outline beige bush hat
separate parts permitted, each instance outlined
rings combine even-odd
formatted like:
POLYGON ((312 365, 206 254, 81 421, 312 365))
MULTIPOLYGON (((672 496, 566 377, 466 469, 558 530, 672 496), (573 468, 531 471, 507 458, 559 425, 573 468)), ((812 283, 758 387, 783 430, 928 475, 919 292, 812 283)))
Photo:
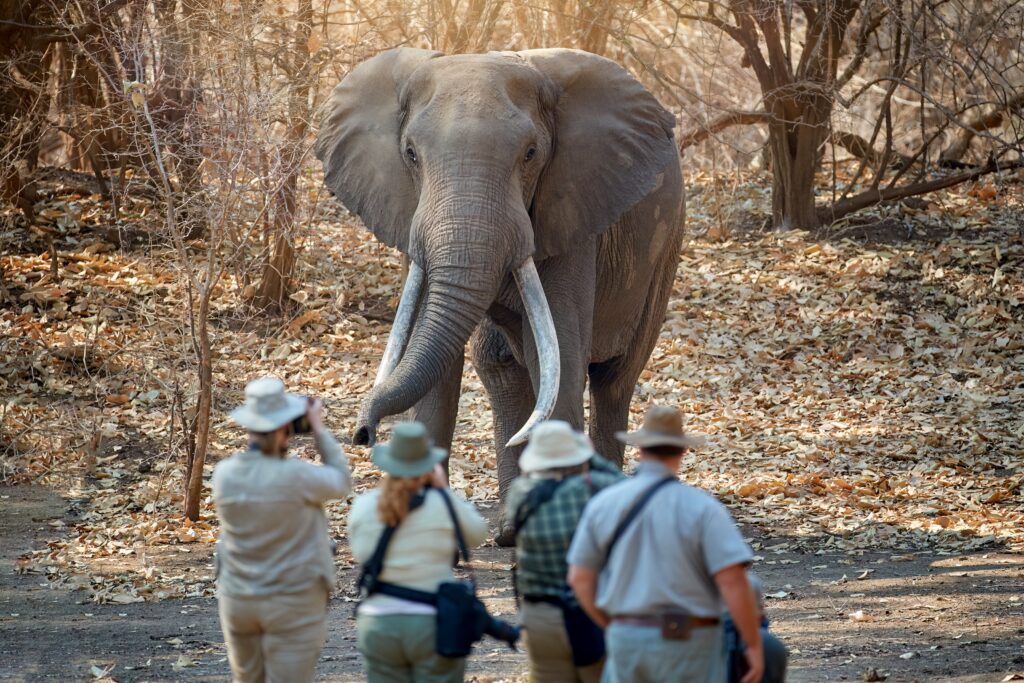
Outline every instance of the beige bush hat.
POLYGON ((643 424, 640 429, 632 432, 616 432, 616 438, 626 444, 640 448, 646 448, 662 446, 673 446, 681 448, 697 448, 703 446, 705 442, 704 436, 685 433, 681 411, 667 406, 651 405, 645 415, 643 424))
POLYGON ((559 420, 549 420, 539 424, 530 432, 529 441, 519 460, 519 468, 525 473, 557 468, 570 467, 581 464, 589 460, 595 453, 589 438, 573 429, 569 423, 559 420))
POLYGON ((271 432, 289 423, 306 412, 308 408, 308 400, 304 397, 287 393, 283 381, 275 377, 268 376, 251 381, 245 388, 245 404, 231 411, 229 415, 238 424, 250 431, 260 433, 271 432))

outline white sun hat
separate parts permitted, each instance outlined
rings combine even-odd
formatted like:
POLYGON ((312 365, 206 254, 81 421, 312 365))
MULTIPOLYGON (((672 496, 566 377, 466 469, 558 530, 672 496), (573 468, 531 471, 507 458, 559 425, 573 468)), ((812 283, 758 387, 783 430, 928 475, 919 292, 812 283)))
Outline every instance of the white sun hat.
POLYGON ((519 460, 519 467, 525 474, 549 469, 571 467, 588 461, 596 453, 588 437, 574 430, 567 422, 559 420, 551 420, 540 423, 530 432, 529 441, 519 460))
POLYGON ((245 404, 233 410, 229 414, 234 421, 250 431, 260 433, 271 432, 289 423, 306 412, 308 408, 308 400, 304 397, 287 393, 283 381, 278 378, 268 376, 251 381, 245 388, 245 404))

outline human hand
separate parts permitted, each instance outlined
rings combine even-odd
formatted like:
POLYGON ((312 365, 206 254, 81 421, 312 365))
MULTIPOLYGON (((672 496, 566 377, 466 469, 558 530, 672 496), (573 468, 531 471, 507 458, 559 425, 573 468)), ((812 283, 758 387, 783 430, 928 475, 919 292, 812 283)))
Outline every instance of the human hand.
POLYGON ((318 433, 324 430, 324 426, 322 419, 322 413, 323 405, 321 400, 310 397, 306 415, 313 433, 318 433))
POLYGON ((443 489, 448 489, 448 478, 444 468, 440 463, 437 463, 431 473, 431 484, 434 488, 443 489))
POLYGON ((764 659, 762 646, 756 647, 746 646, 744 653, 748 666, 747 671, 741 679, 739 683, 760 683, 764 670, 764 659))

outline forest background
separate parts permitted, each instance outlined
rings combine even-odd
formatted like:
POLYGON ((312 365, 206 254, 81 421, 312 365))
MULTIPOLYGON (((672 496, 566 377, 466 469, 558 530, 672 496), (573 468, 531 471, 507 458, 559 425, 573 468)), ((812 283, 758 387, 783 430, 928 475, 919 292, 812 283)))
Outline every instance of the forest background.
MULTIPOLYGON (((175 570, 174 551, 216 539, 207 486, 211 465, 240 443, 224 412, 239 401, 245 381, 265 371, 280 374, 294 390, 326 397, 337 432, 347 435, 380 355, 400 289, 402 264, 329 197, 310 149, 324 97, 352 66, 386 48, 407 44, 452 53, 562 46, 589 50, 618 61, 644 82, 679 119, 677 134, 689 190, 689 232, 664 333, 636 393, 636 411, 652 400, 675 401, 710 438, 709 451, 688 463, 686 478, 717 493, 757 533, 785 534, 773 552, 887 553, 1016 551, 1024 548, 1021 455, 1024 395, 1024 190, 1024 5, 1011 0, 646 1, 634 3, 581 0, 365 0, 200 2, 196 0, 0 0, 0 415, 0 472, 5 484, 45 484, 74 502, 42 547, 20 550, 17 567, 104 605, 208 595, 211 583, 175 570)), ((453 452, 453 487, 485 506, 495 502, 489 407, 470 367, 453 452)), ((1023 627, 1019 600, 980 608, 994 629, 1023 627)), ((375 479, 362 448, 349 448, 362 487, 375 479)), ((864 629, 873 612, 844 608, 838 614, 845 625, 864 629)), ((970 655, 958 671, 1003 660, 970 655)), ((331 510, 340 537, 345 508, 331 510)))

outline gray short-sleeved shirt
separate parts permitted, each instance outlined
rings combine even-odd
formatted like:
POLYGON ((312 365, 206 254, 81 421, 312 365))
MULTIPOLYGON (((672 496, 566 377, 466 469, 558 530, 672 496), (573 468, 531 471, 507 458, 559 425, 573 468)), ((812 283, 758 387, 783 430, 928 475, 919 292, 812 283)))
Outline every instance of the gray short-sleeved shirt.
POLYGON ((605 553, 614 530, 627 511, 646 489, 671 472, 656 462, 643 461, 635 476, 600 492, 587 504, 568 553, 568 563, 599 571, 597 606, 610 615, 652 615, 672 611, 681 611, 698 617, 718 617, 723 609, 713 575, 731 565, 751 563, 753 555, 726 508, 710 494, 691 486, 670 484, 657 491, 619 540, 605 565, 605 553))

